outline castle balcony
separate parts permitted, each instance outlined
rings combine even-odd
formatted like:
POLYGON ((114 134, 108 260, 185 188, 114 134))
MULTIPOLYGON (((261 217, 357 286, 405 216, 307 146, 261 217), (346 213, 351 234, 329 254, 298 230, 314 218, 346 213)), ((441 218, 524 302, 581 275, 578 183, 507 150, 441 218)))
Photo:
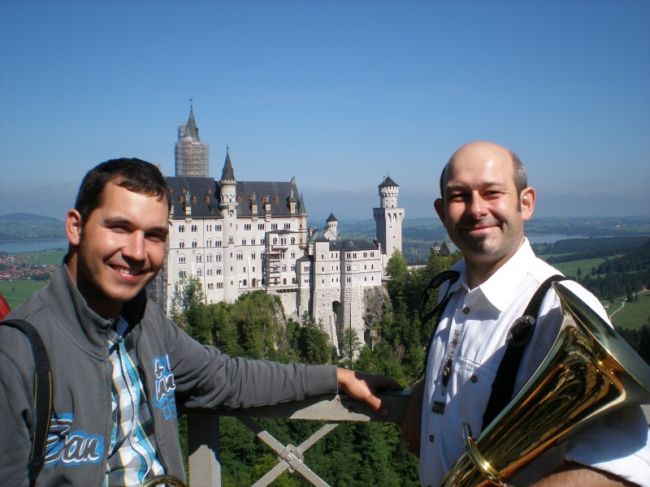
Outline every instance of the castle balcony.
POLYGON ((268 486, 287 470, 294 476, 301 476, 314 486, 327 487, 335 479, 323 479, 304 462, 304 453, 343 422, 364 422, 375 421, 401 423, 410 395, 408 391, 379 394, 388 413, 387 417, 381 417, 364 404, 352 400, 343 395, 314 397, 309 399, 272 406, 233 410, 188 410, 189 450, 189 480, 191 487, 221 487, 221 466, 219 460, 219 416, 235 416, 255 434, 258 440, 262 442, 277 455, 277 464, 253 484, 254 487, 268 486), (284 444, 257 425, 254 418, 265 418, 286 419, 298 421, 317 421, 326 422, 323 426, 307 438, 295 439, 295 443, 284 444))

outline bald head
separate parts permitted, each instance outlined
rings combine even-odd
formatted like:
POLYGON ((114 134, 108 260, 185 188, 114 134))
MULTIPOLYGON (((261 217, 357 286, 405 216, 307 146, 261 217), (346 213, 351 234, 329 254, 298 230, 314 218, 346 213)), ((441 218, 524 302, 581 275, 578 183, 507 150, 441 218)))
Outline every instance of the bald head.
POLYGON ((526 170, 522 162, 514 151, 489 141, 473 141, 462 146, 456 150, 444 167, 440 177, 440 194, 443 201, 445 200, 445 194, 444 189, 448 179, 449 172, 455 160, 464 156, 481 160, 485 160, 504 155, 512 161, 513 167, 513 176, 516 189, 519 193, 528 186, 526 170))

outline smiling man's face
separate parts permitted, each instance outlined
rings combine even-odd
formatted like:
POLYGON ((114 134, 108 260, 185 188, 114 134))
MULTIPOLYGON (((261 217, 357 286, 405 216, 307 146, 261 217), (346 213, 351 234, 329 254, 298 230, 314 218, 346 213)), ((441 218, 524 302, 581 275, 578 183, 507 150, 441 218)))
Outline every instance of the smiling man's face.
POLYGON ((530 219, 534 208, 535 192, 529 187, 518 193, 514 179, 514 165, 509 150, 488 142, 476 142, 464 146, 455 153, 448 165, 443 183, 443 198, 435 201, 435 208, 450 237, 463 253, 473 286, 480 284, 513 255, 522 243, 524 234, 524 221, 530 219))
POLYGON ((134 297, 153 279, 163 263, 168 226, 168 207, 165 198, 131 191, 110 181, 104 188, 100 205, 91 212, 86 221, 82 223, 80 213, 71 209, 66 218, 66 229, 72 250, 68 263, 70 274, 90 307, 103 317, 117 317, 124 303, 134 297))

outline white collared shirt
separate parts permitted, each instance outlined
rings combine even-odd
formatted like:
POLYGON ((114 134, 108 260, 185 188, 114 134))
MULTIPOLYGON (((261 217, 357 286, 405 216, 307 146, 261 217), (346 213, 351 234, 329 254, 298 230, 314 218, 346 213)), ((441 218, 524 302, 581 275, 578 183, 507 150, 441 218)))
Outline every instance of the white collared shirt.
MULTIPOLYGON (((463 452, 462 423, 468 423, 475 438, 481 433, 482 421, 496 373, 504 353, 508 333, 515 320, 522 315, 533 294, 543 281, 558 271, 535 256, 526 238, 517 253, 486 281, 472 290, 468 288, 463 261, 456 266, 462 276, 449 290, 452 295, 433 338, 427 361, 422 418, 420 461, 420 481, 423 486, 436 486, 463 452), (443 365, 450 363, 451 370, 445 385, 443 365)), ((528 477, 550 473, 562 458, 605 470, 643 485, 650 485, 650 446, 646 421, 639 407, 625 409, 607 417, 608 428, 603 420, 587 428, 571 439, 553 463, 546 458, 544 469, 528 477)), ((534 336, 522 359, 515 385, 515 391, 519 390, 543 360, 559 329, 562 319, 559 301, 555 293, 549 292, 541 304, 534 336)), ((573 281, 564 281, 563 284, 608 322, 606 311, 593 295, 573 281)), ((532 464, 529 473, 536 470, 532 464)))

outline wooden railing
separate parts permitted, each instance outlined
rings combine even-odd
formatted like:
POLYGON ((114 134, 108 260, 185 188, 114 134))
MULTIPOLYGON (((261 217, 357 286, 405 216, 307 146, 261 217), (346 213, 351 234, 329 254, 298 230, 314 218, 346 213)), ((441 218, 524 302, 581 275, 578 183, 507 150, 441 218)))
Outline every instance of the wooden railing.
POLYGON ((334 429, 340 422, 391 421, 397 423, 401 422, 409 397, 409 392, 381 394, 384 407, 388 410, 388 415, 384 417, 377 414, 364 404, 353 401, 344 396, 320 396, 297 402, 286 403, 270 407, 261 407, 242 410, 192 411, 188 413, 189 445, 189 479, 191 487, 221 487, 221 468, 219 458, 219 416, 235 416, 250 429, 278 456, 278 463, 253 485, 259 487, 268 485, 287 470, 301 475, 313 485, 323 487, 329 485, 304 463, 304 454, 308 449, 334 429), (279 418, 309 421, 323 421, 327 423, 307 438, 295 441, 298 444, 283 444, 256 424, 254 418, 279 418))

